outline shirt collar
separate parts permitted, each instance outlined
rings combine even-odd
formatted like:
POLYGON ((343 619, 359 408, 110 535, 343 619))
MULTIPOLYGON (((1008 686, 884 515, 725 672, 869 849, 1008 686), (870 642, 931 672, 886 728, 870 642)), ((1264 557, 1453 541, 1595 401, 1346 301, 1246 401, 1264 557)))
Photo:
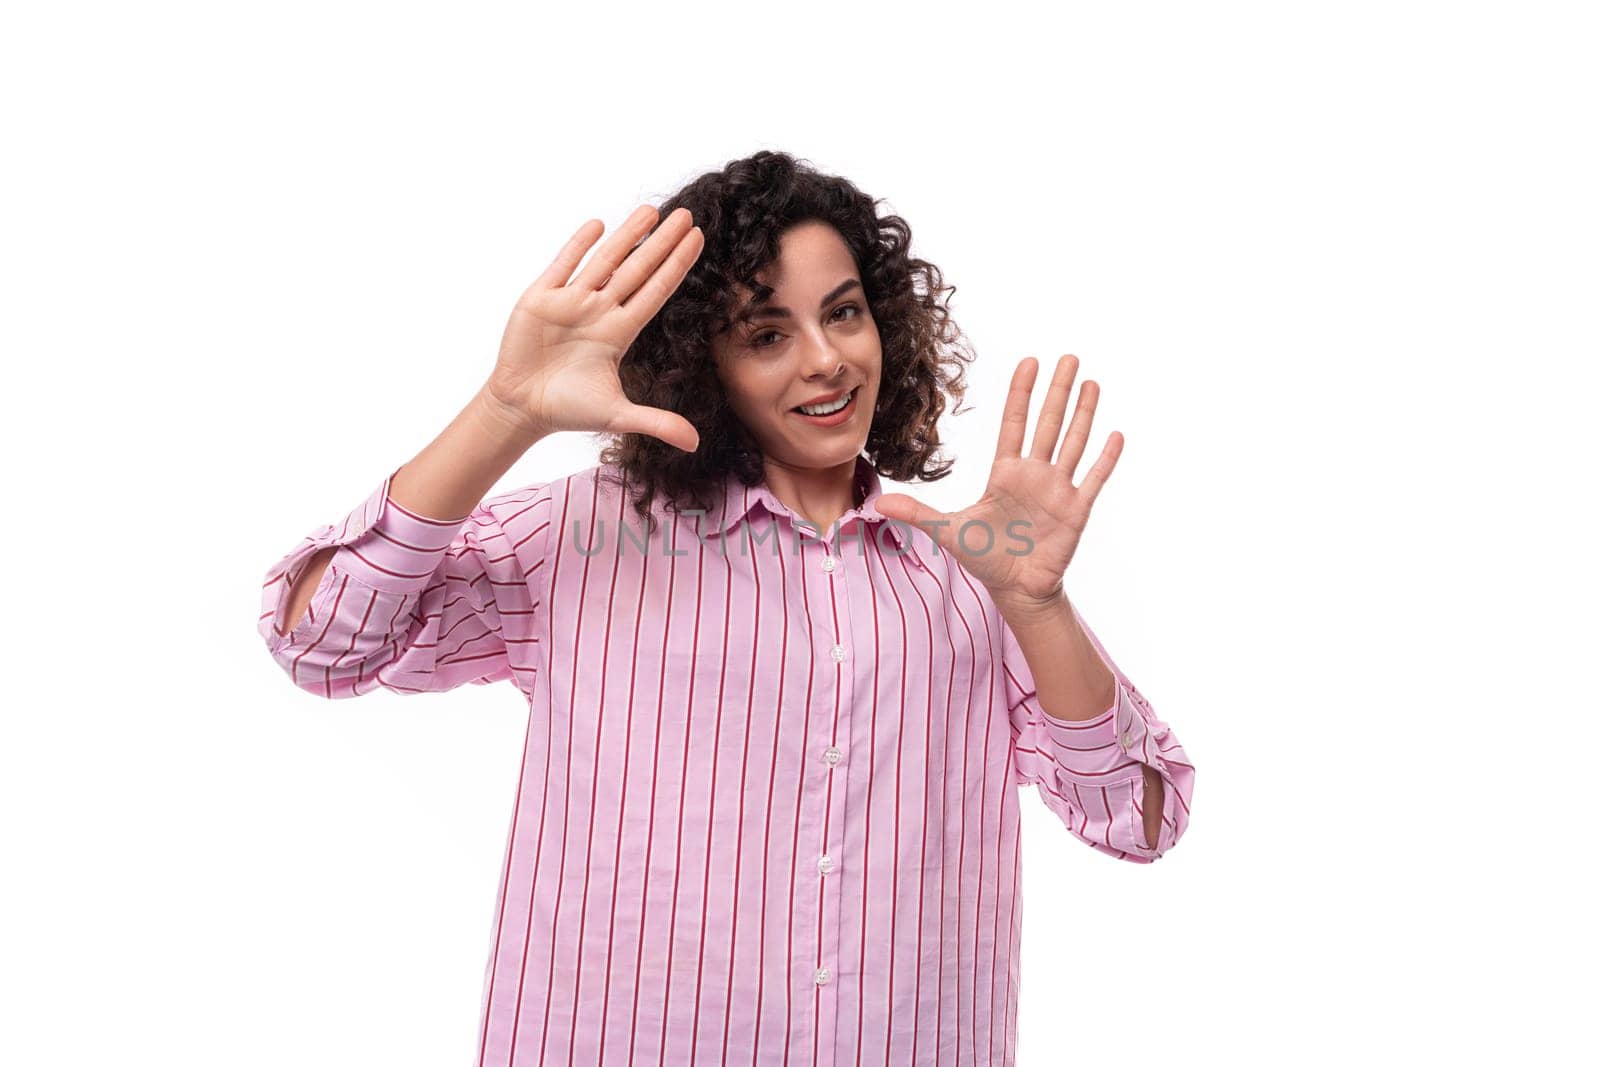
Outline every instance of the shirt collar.
MULTIPOLYGON (((795 523, 806 521, 778 499, 764 483, 748 487, 732 472, 726 475, 720 497, 706 517, 706 537, 726 537, 759 504, 774 516, 786 515, 795 523)), ((887 524, 890 537, 901 551, 911 550, 915 559, 915 542, 904 522, 892 522, 877 510, 876 501, 882 494, 881 478, 863 453, 856 458, 853 486, 863 498, 863 503, 844 512, 834 524, 841 530, 855 517, 861 517, 873 530, 874 539, 881 536, 875 528, 880 523, 887 524)), ((826 536, 830 531, 824 530, 819 534, 826 536)))

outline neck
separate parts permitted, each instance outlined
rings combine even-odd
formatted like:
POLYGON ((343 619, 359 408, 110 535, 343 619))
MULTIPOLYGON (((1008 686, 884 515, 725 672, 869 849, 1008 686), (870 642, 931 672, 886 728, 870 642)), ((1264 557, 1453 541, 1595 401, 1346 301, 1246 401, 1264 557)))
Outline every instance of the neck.
POLYGON ((785 464, 770 457, 764 458, 766 484, 775 497, 797 514, 815 525, 823 537, 844 512, 862 503, 855 498, 854 477, 857 458, 836 466, 823 468, 799 467, 785 464))

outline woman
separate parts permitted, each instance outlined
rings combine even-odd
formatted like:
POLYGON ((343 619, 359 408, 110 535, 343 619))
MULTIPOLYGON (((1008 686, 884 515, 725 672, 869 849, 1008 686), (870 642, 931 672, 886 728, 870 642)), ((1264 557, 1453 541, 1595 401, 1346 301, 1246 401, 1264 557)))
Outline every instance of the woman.
POLYGON ((531 713, 485 980, 479 1063, 785 1062, 1012 1063, 1020 945, 1018 784, 1032 784, 1074 837, 1121 860, 1152 862, 1186 830, 1194 770, 1173 734, 1108 656, 1063 594, 1063 574, 1122 442, 1115 433, 1080 487, 1072 485, 1099 391, 1085 380, 1059 456, 1055 454, 1078 361, 1058 363, 1027 455, 1021 450, 1037 362, 1017 366, 986 494, 971 507, 948 516, 901 494, 881 495, 878 474, 928 481, 945 475, 936 423, 970 359, 944 309, 938 269, 909 255, 909 228, 856 189, 780 153, 762 152, 697 179, 658 209, 642 206, 579 267, 603 228, 586 222, 516 304, 490 379, 445 431, 342 522, 317 531, 269 572, 260 632, 297 685, 327 698, 511 680, 529 697, 531 713), (485 494, 536 440, 563 429, 614 434, 598 466, 484 500, 485 494))

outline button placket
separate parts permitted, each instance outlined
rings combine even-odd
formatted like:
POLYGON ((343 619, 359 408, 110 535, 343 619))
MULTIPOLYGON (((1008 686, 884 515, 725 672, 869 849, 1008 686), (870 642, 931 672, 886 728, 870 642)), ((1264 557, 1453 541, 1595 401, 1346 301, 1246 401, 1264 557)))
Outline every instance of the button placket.
MULTIPOLYGON (((837 738, 850 737, 853 706, 859 685, 849 651, 853 621, 863 609, 854 602, 842 552, 818 536, 820 574, 810 572, 818 626, 814 632, 813 656, 824 653, 837 667, 828 680, 838 686, 838 692, 822 691, 815 713, 828 730, 821 736, 837 738)), ((842 763, 843 746, 831 743, 819 753, 828 773, 818 782, 828 816, 816 852, 817 888, 826 898, 824 913, 830 917, 819 944, 812 981, 819 990, 834 979, 833 964, 840 954, 841 908, 838 879, 828 877, 841 869, 841 851, 850 844, 845 813, 850 803, 848 776, 833 777, 833 770, 842 763)), ((819 1026, 826 1032, 832 1031, 831 1010, 825 1007, 819 1026)))

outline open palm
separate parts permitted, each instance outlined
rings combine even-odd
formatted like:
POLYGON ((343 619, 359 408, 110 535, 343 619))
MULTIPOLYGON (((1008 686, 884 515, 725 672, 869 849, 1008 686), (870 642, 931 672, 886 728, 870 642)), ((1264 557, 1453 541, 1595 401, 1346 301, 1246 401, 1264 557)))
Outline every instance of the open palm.
POLYGON ((489 387, 493 397, 543 433, 562 430, 647 433, 688 452, 698 448, 698 431, 682 414, 631 402, 622 388, 618 366, 636 336, 672 295, 704 248, 704 236, 685 208, 676 209, 650 233, 658 212, 645 204, 597 249, 575 278, 572 274, 604 228, 592 219, 578 229, 546 271, 520 297, 507 324, 489 387))
POLYGON ((1030 453, 1022 454, 1029 404, 1040 363, 1031 357, 1022 360, 1014 372, 1005 407, 995 457, 984 493, 978 501, 959 512, 943 513, 904 493, 884 494, 876 504, 883 516, 921 526, 974 577, 984 584, 997 604, 1022 606, 1047 602, 1062 591, 1064 573, 1075 553, 1095 499, 1114 467, 1123 445, 1122 434, 1112 431, 1097 461, 1076 487, 1072 480, 1088 440, 1099 393, 1097 382, 1085 380, 1058 456, 1056 450, 1079 361, 1068 354, 1059 360, 1036 425, 1030 453))

